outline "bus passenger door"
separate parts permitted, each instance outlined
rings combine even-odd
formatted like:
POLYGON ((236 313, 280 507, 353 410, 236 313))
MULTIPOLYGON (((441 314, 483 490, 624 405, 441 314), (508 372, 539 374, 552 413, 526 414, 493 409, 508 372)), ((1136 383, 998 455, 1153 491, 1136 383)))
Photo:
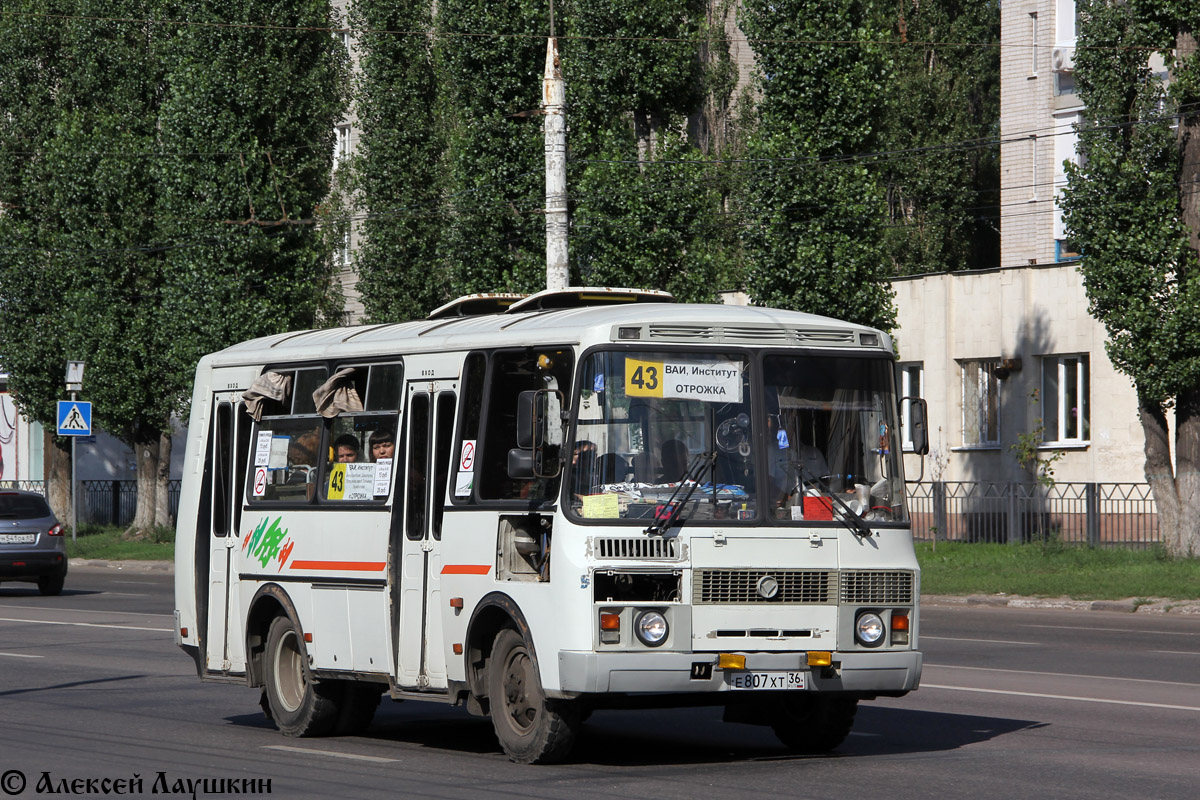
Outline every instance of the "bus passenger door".
MULTIPOLYGON (((405 486, 403 492, 405 508, 400 564, 400 618, 397 658, 397 684, 403 688, 421 690, 444 690, 447 686, 446 666, 441 618, 440 578, 443 562, 441 547, 441 529, 452 448, 457 382, 421 380, 407 385, 406 452, 405 486)), ((398 486, 395 497, 402 496, 398 486)))
POLYGON ((209 436, 205 491, 209 521, 207 528, 208 572, 204 587, 197 591, 208 591, 203 599, 208 613, 200 615, 207 621, 203 635, 207 672, 229 672, 233 666, 244 664, 241 620, 237 596, 238 580, 235 549, 240 546, 238 527, 240 523, 250 430, 250 420, 231 399, 214 394, 212 423, 209 436))

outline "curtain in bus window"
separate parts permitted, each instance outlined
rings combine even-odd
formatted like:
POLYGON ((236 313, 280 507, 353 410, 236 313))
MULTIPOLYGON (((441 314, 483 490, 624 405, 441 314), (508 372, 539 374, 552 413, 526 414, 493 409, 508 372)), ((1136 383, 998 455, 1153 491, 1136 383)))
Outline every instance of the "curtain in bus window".
POLYGON ((365 410, 353 380, 357 368, 344 368, 337 372, 311 393, 318 414, 327 418, 332 418, 344 413, 351 413, 365 410))
POLYGON ((253 382, 252 386, 243 393, 242 397, 247 411, 256 422, 261 421, 264 412, 263 408, 266 401, 283 402, 290 392, 292 383, 292 375, 275 372, 266 372, 261 375, 253 382))

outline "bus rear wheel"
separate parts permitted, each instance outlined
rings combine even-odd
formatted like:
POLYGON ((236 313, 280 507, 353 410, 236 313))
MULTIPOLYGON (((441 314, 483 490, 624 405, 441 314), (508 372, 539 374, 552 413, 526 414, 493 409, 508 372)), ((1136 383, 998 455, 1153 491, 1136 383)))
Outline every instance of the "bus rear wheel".
POLYGON ((490 713, 498 740, 502 748, 513 762, 525 764, 558 762, 565 759, 573 745, 580 723, 579 709, 573 702, 548 699, 544 693, 531 647, 517 631, 507 628, 500 631, 495 638, 487 673, 490 713))
POLYGON ((297 737, 326 735, 332 732, 337 721, 339 708, 334 698, 336 687, 314 682, 308 669, 306 648, 295 624, 286 616, 278 616, 272 621, 268 635, 266 655, 265 694, 271 717, 283 735, 297 737))
POLYGON ((825 753, 832 750, 842 743, 851 730, 856 715, 858 699, 854 697, 844 697, 814 694, 806 692, 793 692, 782 698, 771 714, 771 727, 781 742, 793 752, 811 754, 825 753))

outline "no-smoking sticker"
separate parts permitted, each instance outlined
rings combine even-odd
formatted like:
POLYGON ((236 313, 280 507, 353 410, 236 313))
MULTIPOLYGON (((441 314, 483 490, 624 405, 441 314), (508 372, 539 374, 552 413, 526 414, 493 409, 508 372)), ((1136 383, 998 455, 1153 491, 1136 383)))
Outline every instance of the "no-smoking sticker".
POLYGON ((476 440, 464 440, 462 447, 462 451, 460 461, 460 471, 472 471, 474 462, 476 444, 476 440))
POLYGON ((261 497, 265 496, 268 475, 266 467, 256 467, 253 485, 253 497, 261 497))

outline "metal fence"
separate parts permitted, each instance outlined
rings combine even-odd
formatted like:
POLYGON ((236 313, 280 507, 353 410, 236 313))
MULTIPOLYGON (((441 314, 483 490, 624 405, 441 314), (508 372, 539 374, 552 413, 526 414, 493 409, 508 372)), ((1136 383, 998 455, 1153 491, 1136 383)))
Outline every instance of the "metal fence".
POLYGON ((1057 483, 1049 487, 1033 483, 967 482, 925 482, 907 484, 914 536, 917 540, 1012 543, 1058 541, 1063 543, 1093 546, 1149 547, 1161 542, 1156 508, 1149 485, 1140 483, 1057 483))
MULTIPOLYGON (((135 480, 85 480, 79 482, 79 524, 110 525, 127 526, 132 523, 136 512, 137 494, 137 484, 135 480)), ((38 480, 0 481, 0 488, 20 489, 45 493, 44 481, 38 480)), ((173 480, 168 483, 168 509, 171 519, 177 518, 181 481, 173 480)))

